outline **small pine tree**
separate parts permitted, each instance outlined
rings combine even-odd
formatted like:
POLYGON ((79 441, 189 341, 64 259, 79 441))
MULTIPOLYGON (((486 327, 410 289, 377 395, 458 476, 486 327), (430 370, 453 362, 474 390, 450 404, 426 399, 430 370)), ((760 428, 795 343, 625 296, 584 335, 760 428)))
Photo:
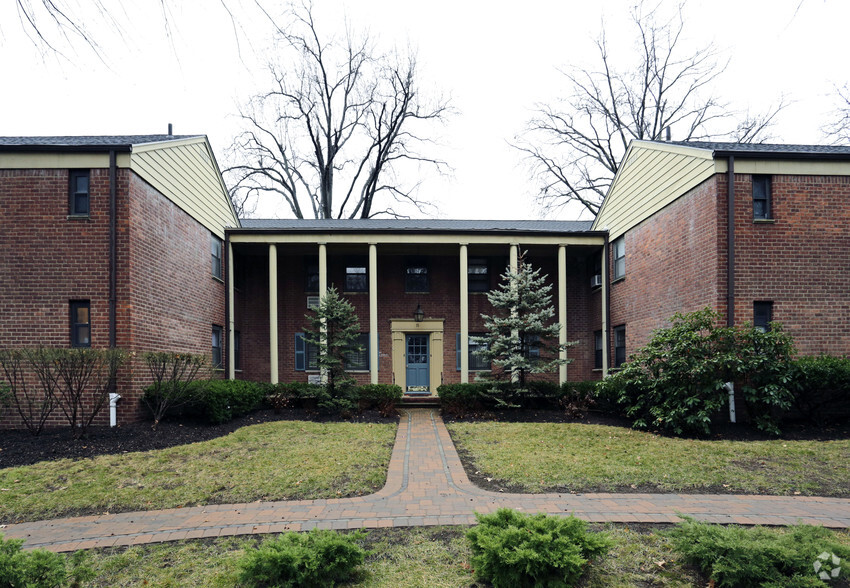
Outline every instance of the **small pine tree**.
POLYGON ((555 314, 550 293, 553 286, 546 283, 547 276, 534 269, 526 260, 526 252, 519 257, 516 273, 509 267, 502 276, 498 288, 489 292, 488 299, 494 310, 494 315, 482 314, 487 334, 474 340, 477 344, 487 347, 477 352, 479 356, 490 360, 493 370, 484 378, 493 381, 513 381, 517 391, 525 391, 528 376, 534 374, 549 373, 571 360, 559 358, 559 351, 573 344, 561 345, 558 342, 561 325, 552 321, 555 314))
POLYGON ((311 324, 311 329, 305 329, 305 341, 316 345, 318 353, 317 362, 323 376, 326 391, 330 398, 331 407, 341 410, 353 409, 353 400, 348 407, 355 380, 345 372, 345 361, 348 354, 362 350, 356 343, 360 330, 359 321, 352 304, 340 296, 336 289, 331 287, 322 298, 320 303, 313 316, 306 315, 311 324))

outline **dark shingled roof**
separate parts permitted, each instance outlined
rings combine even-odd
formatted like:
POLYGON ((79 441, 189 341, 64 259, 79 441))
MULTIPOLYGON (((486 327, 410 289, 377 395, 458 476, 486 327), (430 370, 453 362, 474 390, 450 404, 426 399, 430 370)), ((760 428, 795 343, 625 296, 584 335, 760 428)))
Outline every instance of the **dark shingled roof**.
POLYGON ((672 144, 711 150, 718 154, 725 153, 739 155, 773 155, 819 157, 850 157, 850 146, 820 145, 772 144, 698 141, 673 141, 672 144))
POLYGON ((179 140, 202 136, 203 135, 173 135, 162 134, 158 135, 128 135, 106 136, 41 136, 19 137, 0 137, 0 150, 12 151, 17 150, 62 150, 71 150, 78 151, 87 149, 102 150, 109 148, 123 148, 127 150, 133 145, 179 140))
POLYGON ((407 220, 391 219, 367 219, 311 220, 289 219, 241 219, 242 229, 294 231, 346 231, 350 232, 429 231, 464 232, 476 231, 503 232, 533 232, 550 233, 583 232, 591 230, 592 221, 500 220, 450 220, 428 219, 407 220))

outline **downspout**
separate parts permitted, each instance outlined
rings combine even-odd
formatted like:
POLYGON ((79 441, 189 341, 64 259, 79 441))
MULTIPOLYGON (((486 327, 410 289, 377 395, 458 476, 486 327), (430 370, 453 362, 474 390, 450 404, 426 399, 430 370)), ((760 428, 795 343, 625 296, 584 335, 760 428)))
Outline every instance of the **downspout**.
POLYGON ((734 223, 735 201, 734 194, 735 190, 734 175, 734 155, 730 155, 728 161, 727 178, 727 326, 732 327, 735 323, 734 309, 735 299, 735 227, 734 223))
POLYGON ((116 348, 116 288, 117 281, 116 277, 117 253, 117 167, 115 150, 110 150, 109 155, 109 264, 108 272, 109 276, 109 348, 116 348))
MULTIPOLYGON (((110 149, 109 156, 109 266, 108 270, 109 286, 109 307, 108 311, 109 317, 109 348, 113 350, 116 346, 116 321, 117 261, 117 174, 116 151, 110 149)), ((116 391, 116 383, 114 379, 109 383, 109 391, 110 427, 117 427, 117 404, 121 397, 116 391)))

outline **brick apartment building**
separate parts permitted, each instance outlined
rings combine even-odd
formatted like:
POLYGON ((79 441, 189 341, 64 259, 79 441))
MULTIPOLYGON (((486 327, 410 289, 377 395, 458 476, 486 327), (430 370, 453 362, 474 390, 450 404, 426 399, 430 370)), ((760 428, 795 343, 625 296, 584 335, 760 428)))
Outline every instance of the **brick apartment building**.
MULTIPOLYGON (((225 293, 221 261, 225 226, 239 226, 210 146, 205 136, 140 136, 74 137, 1 137, 0 146, 0 347, 71 346, 104 348, 115 346, 134 352, 167 350, 208 354, 217 328, 220 341, 225 321, 225 293)), ((121 374, 117 390, 123 397, 117 408, 119 422, 140 417, 139 395, 148 378, 145 367, 137 357, 121 374)), ((5 423, 14 425, 16 416, 6 411, 5 423)))
POLYGON ((687 312, 708 306, 720 312, 729 324, 766 326, 769 321, 778 321, 793 335, 800 354, 850 355, 850 147, 692 142, 688 143, 632 141, 592 229, 607 232, 610 243, 610 310, 614 366, 647 342, 652 330, 661 326, 675 311, 687 312))
MULTIPOLYGON (((315 350, 304 342, 305 314, 331 284, 354 304, 361 326, 363 353, 350 358, 350 368, 360 382, 398 383, 408 392, 434 394, 439 384, 472 381, 485 366, 470 350, 469 336, 482 332, 481 314, 491 311, 485 295, 521 251, 549 277, 562 341, 577 342, 567 353, 572 362, 556 375, 559 381, 595 379, 621 363, 675 312, 714 307, 733 324, 783 322, 803 353, 850 354, 850 148, 714 143, 632 142, 596 221, 282 220, 237 220, 209 144, 204 136, 0 138, 0 301, 0 347, 48 346, 117 346, 132 351, 167 350, 209 354, 224 377, 269 381, 307 381, 315 374, 315 350)), ((138 359, 121 376, 120 422, 143 415, 138 399, 147 378, 138 359)))

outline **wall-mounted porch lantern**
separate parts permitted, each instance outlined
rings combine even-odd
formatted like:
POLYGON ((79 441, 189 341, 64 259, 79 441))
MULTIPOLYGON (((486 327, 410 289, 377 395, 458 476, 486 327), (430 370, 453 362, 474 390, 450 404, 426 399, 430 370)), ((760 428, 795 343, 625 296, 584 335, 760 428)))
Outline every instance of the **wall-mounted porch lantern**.
POLYGON ((417 304, 417 307, 413 314, 415 322, 419 323, 423 321, 424 319, 424 312, 421 308, 421 304, 417 304))

